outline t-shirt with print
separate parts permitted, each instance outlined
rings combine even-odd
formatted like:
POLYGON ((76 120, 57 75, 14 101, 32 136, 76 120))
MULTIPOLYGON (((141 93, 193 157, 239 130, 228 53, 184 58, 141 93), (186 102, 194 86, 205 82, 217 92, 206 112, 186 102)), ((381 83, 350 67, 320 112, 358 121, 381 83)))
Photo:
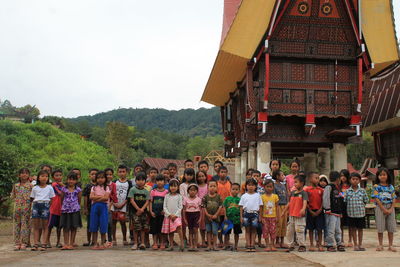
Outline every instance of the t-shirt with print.
POLYGON ((50 202, 50 201, 55 195, 54 191, 51 185, 45 185, 47 186, 43 188, 37 185, 33 187, 30 197, 34 199, 33 202, 42 201, 46 201, 50 202))
POLYGON ((153 189, 150 193, 150 198, 152 202, 152 210, 156 215, 157 216, 161 215, 163 210, 163 205, 166 194, 168 194, 168 190, 164 189, 163 191, 160 191, 156 189, 153 189))
POLYGON ((225 207, 226 211, 227 218, 235 224, 240 224, 240 206, 239 208, 240 197, 236 196, 237 197, 229 196, 224 200, 223 206, 225 207))
POLYGON ((298 217, 305 217, 300 215, 300 211, 302 210, 303 206, 303 202, 304 200, 308 201, 308 194, 303 190, 299 192, 296 190, 291 192, 289 204, 289 216, 298 217))
MULTIPOLYGON (((123 182, 119 180, 118 179, 115 183, 116 187, 116 191, 118 202, 119 204, 127 200, 129 187, 130 187, 128 180, 127 180, 123 182)), ((127 206, 129 205, 124 205, 123 207, 119 209, 113 206, 111 208, 112 211, 116 211, 127 212, 127 206)))
POLYGON ((186 212, 200 212, 201 207, 202 203, 202 200, 197 196, 193 199, 192 199, 189 197, 184 197, 183 201, 183 205, 186 212))
POLYGON ((64 194, 64 196, 62 206, 62 213, 72 213, 80 211, 79 194, 82 190, 80 189, 82 188, 76 187, 71 193, 67 187, 62 187, 62 189, 61 189, 64 194))
POLYGON ((244 193, 246 194, 242 195, 239 203, 239 206, 242 206, 244 211, 246 212, 250 212, 259 211, 261 205, 262 206, 263 205, 260 194, 255 192, 255 193, 250 194, 248 193, 244 193))
POLYGON ((50 208, 50 213, 56 215, 61 216, 61 192, 62 186, 55 182, 53 182, 52 185, 55 195, 55 196, 52 200, 52 202, 50 208))
MULTIPOLYGON (((222 206, 222 202, 221 198, 217 193, 216 195, 211 197, 208 193, 203 199, 202 202, 202 206, 206 209, 208 214, 213 215, 215 215, 219 208, 220 207, 222 206)), ((205 218, 206 223, 210 223, 211 222, 206 215, 205 218)), ((219 216, 216 217, 218 218, 213 221, 215 221, 219 222, 219 216)))
POLYGON ((276 206, 279 201, 279 199, 278 195, 274 194, 270 194, 270 195, 265 194, 261 196, 261 199, 263 203, 263 211, 262 216, 266 218, 276 218, 276 206))
POLYGON ((314 188, 313 186, 306 186, 308 187, 304 187, 304 191, 308 193, 308 200, 309 208, 312 210, 318 210, 322 207, 322 203, 323 195, 324 190, 318 186, 314 188))
POLYGON ((382 204, 391 204, 397 198, 395 192, 393 185, 384 186, 379 184, 375 184, 373 188, 373 192, 371 196, 371 198, 379 199, 382 204))
MULTIPOLYGON (((145 205, 146 201, 150 199, 150 194, 148 190, 144 188, 142 189, 140 189, 135 186, 131 188, 128 195, 128 198, 133 199, 138 207, 141 208, 145 205)), ((136 210, 132 204, 131 205, 130 203, 132 212, 136 213, 137 210, 136 210)))
POLYGON ((285 184, 281 184, 279 181, 278 183, 274 183, 274 193, 278 195, 279 200, 278 205, 287 205, 288 201, 288 194, 287 189, 285 184))

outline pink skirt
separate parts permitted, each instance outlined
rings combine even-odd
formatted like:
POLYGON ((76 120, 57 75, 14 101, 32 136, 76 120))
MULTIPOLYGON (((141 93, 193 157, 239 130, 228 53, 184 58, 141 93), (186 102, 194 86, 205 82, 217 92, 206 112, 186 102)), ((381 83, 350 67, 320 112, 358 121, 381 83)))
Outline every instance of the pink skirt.
POLYGON ((173 222, 170 218, 166 217, 165 217, 163 221, 163 223, 161 231, 162 233, 167 234, 175 232, 178 227, 182 226, 182 221, 181 217, 177 217, 173 222))

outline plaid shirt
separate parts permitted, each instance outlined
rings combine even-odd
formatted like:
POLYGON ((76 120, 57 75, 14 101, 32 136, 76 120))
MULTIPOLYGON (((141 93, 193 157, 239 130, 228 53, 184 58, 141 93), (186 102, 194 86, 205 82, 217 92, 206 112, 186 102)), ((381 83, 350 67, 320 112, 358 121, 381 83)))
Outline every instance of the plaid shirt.
POLYGON ((347 213, 349 217, 356 218, 360 218, 365 217, 365 207, 366 203, 368 203, 369 199, 366 192, 363 188, 360 188, 356 191, 351 187, 345 191, 344 201, 347 203, 347 213))

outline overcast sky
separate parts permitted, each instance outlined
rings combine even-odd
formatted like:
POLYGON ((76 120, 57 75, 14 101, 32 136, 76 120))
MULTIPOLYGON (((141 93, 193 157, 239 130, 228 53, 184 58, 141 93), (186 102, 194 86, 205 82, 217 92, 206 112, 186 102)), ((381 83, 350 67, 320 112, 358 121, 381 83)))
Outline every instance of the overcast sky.
MULTIPOLYGON (((35 104, 41 111, 42 115, 54 115, 68 117, 92 114, 122 107, 142 108, 143 107, 172 109, 210 107, 210 105, 200 102, 201 96, 214 62, 218 49, 222 24, 223 0, 63 0, 42 0, 38 1, 26 0, 0 0, 0 100, 8 99, 15 105, 35 104)), ((400 1, 394 1, 396 19, 400 22, 400 1)))

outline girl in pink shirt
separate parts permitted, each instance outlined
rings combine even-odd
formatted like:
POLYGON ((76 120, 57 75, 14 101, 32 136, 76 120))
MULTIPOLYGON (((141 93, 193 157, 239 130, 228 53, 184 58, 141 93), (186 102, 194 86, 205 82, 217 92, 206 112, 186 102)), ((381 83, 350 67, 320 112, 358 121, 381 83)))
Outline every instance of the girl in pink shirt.
MULTIPOLYGON (((207 173, 203 171, 199 171, 196 175, 196 179, 198 186, 198 197, 201 199, 208 194, 207 176, 207 173)), ((207 246, 205 242, 206 231, 205 222, 205 216, 204 209, 201 209, 200 218, 199 228, 200 228, 201 243, 200 247, 202 248, 206 248, 207 246)))
POLYGON ((187 190, 188 196, 184 198, 183 205, 184 206, 183 213, 184 220, 189 229, 189 247, 188 251, 198 251, 197 245, 198 241, 198 231, 200 219, 200 213, 202 200, 198 196, 198 184, 190 184, 187 190))
POLYGON ((288 175, 286 177, 287 188, 289 189, 289 192, 293 190, 295 190, 294 185, 294 177, 298 175, 299 173, 300 167, 300 163, 296 160, 295 160, 291 162, 289 168, 290 166, 291 173, 288 175))

